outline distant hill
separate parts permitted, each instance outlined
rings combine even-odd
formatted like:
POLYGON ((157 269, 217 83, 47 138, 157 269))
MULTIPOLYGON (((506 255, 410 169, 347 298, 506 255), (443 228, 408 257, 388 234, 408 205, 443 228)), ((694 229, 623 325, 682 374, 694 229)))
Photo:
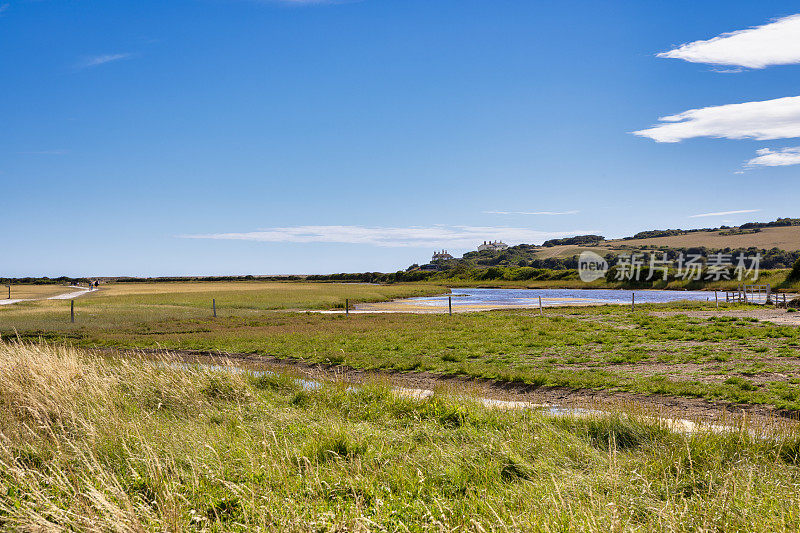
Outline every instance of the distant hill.
POLYGON ((604 256, 634 250, 657 250, 670 251, 671 256, 683 251, 691 253, 720 251, 760 251, 763 257, 762 268, 790 268, 800 255, 800 218, 780 218, 775 221, 746 223, 739 226, 685 230, 675 229, 642 231, 630 237, 608 240, 598 235, 584 235, 547 241, 541 245, 520 244, 499 252, 495 251, 467 252, 463 256, 437 265, 441 269, 447 270, 455 268, 523 267, 555 269, 571 269, 577 267, 577 256, 586 249, 604 256))
POLYGON ((718 249, 731 248, 751 248, 767 249, 776 248, 788 251, 800 251, 800 225, 788 226, 751 227, 746 229, 744 225, 737 228, 706 230, 666 236, 630 238, 604 242, 603 245, 622 246, 632 246, 701 247, 718 249))
POLYGON ((720 231, 729 234, 758 233, 763 228, 777 227, 800 226, 800 219, 796 218, 780 218, 771 222, 757 222, 745 223, 738 227, 723 226, 715 228, 691 229, 686 230, 682 229, 651 230, 640 232, 631 237, 625 237, 624 240, 644 239, 673 236, 689 234, 691 233, 720 231))

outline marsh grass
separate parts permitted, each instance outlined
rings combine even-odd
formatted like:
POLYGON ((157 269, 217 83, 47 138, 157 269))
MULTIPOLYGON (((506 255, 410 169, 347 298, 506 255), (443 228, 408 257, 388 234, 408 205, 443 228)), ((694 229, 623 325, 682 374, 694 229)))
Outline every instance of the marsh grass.
POLYGON ((334 383, 307 391, 292 377, 163 364, 143 359, 109 359, 65 347, 0 343, 0 529, 19 531, 68 530, 93 531, 373 531, 640 531, 763 531, 796 530, 800 525, 800 473, 797 460, 800 438, 791 432, 757 440, 748 431, 682 434, 667 431, 657 420, 632 414, 551 418, 532 411, 490 410, 467 398, 454 398, 441 391, 424 400, 399 397, 380 382, 353 389, 334 383))
MULTIPOLYGON (((640 305, 635 312, 620 306, 581 307, 549 309, 542 318, 535 311, 519 310, 449 315, 329 315, 250 309, 245 289, 238 307, 218 309, 218 318, 211 318, 209 309, 178 305, 142 304, 112 298, 96 299, 94 295, 76 301, 77 323, 69 324, 67 302, 32 302, 10 310, 0 309, 0 335, 32 342, 45 341, 87 347, 154 348, 185 349, 258 354, 315 363, 399 372, 428 372, 533 385, 616 390, 703 398, 716 401, 769 404, 782 409, 800 411, 799 329, 725 314, 751 309, 742 305, 723 305, 720 310, 703 302, 640 305), (729 378, 746 378, 748 384, 729 378)), ((335 284, 306 284, 314 291, 332 291, 335 284)), ((206 297, 202 283, 193 289, 201 300, 206 297)), ((383 286, 364 286, 366 290, 383 290, 383 286)))

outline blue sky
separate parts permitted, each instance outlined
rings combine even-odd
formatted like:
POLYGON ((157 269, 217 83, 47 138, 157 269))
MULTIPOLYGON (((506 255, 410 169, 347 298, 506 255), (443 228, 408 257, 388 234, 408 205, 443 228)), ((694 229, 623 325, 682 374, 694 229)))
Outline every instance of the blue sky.
POLYGON ((4 235, 0 275, 142 275, 306 273, 397 269, 428 260, 435 247, 461 253, 490 238, 513 244, 587 232, 618 238, 644 229, 706 227, 796 215, 800 126, 797 107, 800 53, 796 1, 632 1, 375 0, 324 2, 223 0, 115 1, 0 0, 0 178, 4 235), (696 42, 763 25, 767 27, 705 43, 696 42))

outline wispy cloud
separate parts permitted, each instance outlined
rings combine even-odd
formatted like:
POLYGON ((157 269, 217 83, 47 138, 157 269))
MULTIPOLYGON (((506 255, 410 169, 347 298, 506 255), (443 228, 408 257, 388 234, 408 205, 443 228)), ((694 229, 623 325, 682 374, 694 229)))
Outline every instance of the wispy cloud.
POLYGON ((781 166, 786 166, 800 164, 800 147, 789 147, 778 150, 773 150, 766 148, 757 150, 757 157, 749 160, 745 163, 745 167, 770 166, 768 167, 781 166))
POLYGON ((551 211, 538 211, 534 212, 516 211, 484 211, 483 214, 510 215, 572 215, 580 212, 577 210, 572 210, 568 211, 557 212, 551 211))
POLYGON ((737 139, 750 138, 760 140, 800 137, 800 95, 769 100, 708 107, 689 110, 676 115, 672 115, 659 118, 661 123, 650 128, 632 132, 636 135, 650 138, 658 142, 676 142, 697 137, 707 137, 737 139))
POLYGON ((53 150, 26 151, 17 152, 20 154, 25 155, 65 155, 69 153, 69 150, 63 149, 55 149, 53 150))
POLYGON ((671 50, 656 55, 662 58, 674 58, 696 63, 727 65, 758 69, 773 65, 800 63, 800 13, 782 18, 768 24, 748 29, 722 34, 709 40, 701 40, 688 43, 671 50))
POLYGON ((689 218, 714 217, 719 216, 724 216, 738 214, 754 213, 760 211, 760 209, 747 209, 743 210, 737 210, 718 212, 707 213, 697 214, 689 216, 689 218))
POLYGON ((116 54, 107 54, 85 57, 75 65, 75 69, 82 69, 95 67, 109 63, 131 58, 134 55, 130 53, 118 53, 116 54))
POLYGON ((502 227, 447 226, 374 227, 345 225, 331 225, 329 226, 309 226, 275 227, 250 232, 180 235, 179 238, 226 240, 238 240, 281 243, 326 243, 359 244, 383 247, 414 247, 433 248, 443 246, 458 248, 469 248, 486 239, 501 239, 508 243, 538 243, 551 238, 562 237, 591 232, 596 230, 586 230, 555 232, 545 232, 526 228, 502 227))
POLYGON ((0 3, 0 16, 6 12, 10 8, 10 4, 8 3, 0 3))

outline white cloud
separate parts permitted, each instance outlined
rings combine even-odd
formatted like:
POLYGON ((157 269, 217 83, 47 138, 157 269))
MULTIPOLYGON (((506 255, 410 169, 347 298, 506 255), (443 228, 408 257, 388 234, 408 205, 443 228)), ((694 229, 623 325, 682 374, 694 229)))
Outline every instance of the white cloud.
POLYGON ((559 215, 570 215, 579 213, 579 210, 572 210, 568 211, 557 212, 549 211, 526 212, 522 211, 483 211, 484 214, 511 215, 550 215, 554 216, 559 215))
POLYGON ((590 233, 596 230, 588 230, 561 232, 546 232, 525 228, 501 227, 446 226, 374 227, 343 226, 301 226, 268 228, 256 231, 239 233, 221 233, 178 236, 182 238, 225 240, 241 240, 262 242, 307 243, 327 243, 360 244, 383 247, 413 247, 434 248, 444 246, 456 248, 471 248, 482 241, 500 239, 508 243, 539 243, 548 239, 590 233))
POLYGON ((735 214, 741 214, 752 213, 760 211, 760 209, 747 209, 743 210, 738 210, 719 212, 706 213, 693 215, 689 216, 689 218, 711 217, 732 215, 735 214))
POLYGON ((800 164, 800 147, 789 147, 778 150, 773 150, 766 148, 757 150, 757 157, 749 160, 745 163, 745 167, 765 166, 786 166, 800 164))
POLYGON ((120 53, 116 54, 107 54, 88 57, 85 58, 76 64, 76 68, 81 69, 94 67, 121 60, 130 58, 134 55, 130 53, 120 53))
POLYGON ((716 138, 769 140, 774 139, 800 137, 800 95, 769 100, 707 107, 689 110, 679 114, 658 118, 662 123, 647 129, 632 132, 636 135, 650 138, 658 142, 676 142, 697 137, 712 137, 716 138))
POLYGON ((700 63, 737 66, 760 69, 772 65, 791 64, 800 63, 800 13, 782 18, 768 24, 748 29, 722 34, 709 40, 696 41, 684 44, 675 49, 657 54, 660 58, 674 58, 696 63, 700 63))

